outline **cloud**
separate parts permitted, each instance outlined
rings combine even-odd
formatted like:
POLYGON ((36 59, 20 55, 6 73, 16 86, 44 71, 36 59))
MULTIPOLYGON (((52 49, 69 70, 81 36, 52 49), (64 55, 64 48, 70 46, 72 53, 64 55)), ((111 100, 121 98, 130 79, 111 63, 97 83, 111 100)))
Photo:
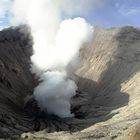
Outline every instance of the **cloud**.
POLYGON ((140 14, 140 7, 128 7, 124 5, 120 7, 119 10, 118 10, 121 15, 126 16, 131 16, 135 15, 140 14))
POLYGON ((7 26, 8 20, 9 20, 8 17, 10 13, 9 12, 10 8, 12 4, 12 0, 0 0, 0 30, 7 26))
POLYGON ((2 0, 0 2, 0 17, 1 19, 4 15, 6 10, 6 6, 2 0))
POLYGON ((68 16, 71 16, 80 15, 78 16, 83 15, 81 16, 86 15, 90 14, 88 13, 95 10, 103 6, 105 5, 103 4, 105 4, 107 0, 76 0, 73 2, 72 2, 69 0, 60 0, 63 1, 59 4, 61 5, 63 10, 68 16), (82 8, 86 8, 86 10, 85 10, 82 8))
POLYGON ((10 0, 0 0, 0 18, 4 18, 6 16, 6 12, 9 11, 10 8, 12 4, 12 1, 10 0))

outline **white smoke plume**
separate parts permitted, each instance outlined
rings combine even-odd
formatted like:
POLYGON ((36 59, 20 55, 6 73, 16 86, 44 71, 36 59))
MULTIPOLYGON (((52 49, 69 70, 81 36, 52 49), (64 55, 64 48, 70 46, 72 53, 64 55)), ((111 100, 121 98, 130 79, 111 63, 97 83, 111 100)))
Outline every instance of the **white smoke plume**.
POLYGON ((70 110, 70 103, 71 99, 76 93, 77 86, 72 79, 72 75, 79 66, 80 62, 79 54, 79 50, 82 45, 91 41, 93 34, 93 27, 86 22, 85 19, 78 17, 79 18, 70 19, 70 18, 66 20, 64 16, 73 16, 79 13, 82 13, 83 7, 86 12, 91 6, 92 0, 77 0, 82 6, 78 5, 78 9, 72 11, 76 6, 74 1, 70 0, 15 0, 12 11, 14 16, 12 20, 13 24, 17 24, 24 23, 28 24, 30 26, 34 44, 33 47, 34 54, 31 58, 32 62, 32 66, 31 70, 35 73, 40 77, 40 83, 34 90, 34 96, 38 103, 41 109, 48 112, 48 113, 57 115, 60 117, 72 117, 73 115, 70 110), (86 5, 87 9, 85 7, 86 5))

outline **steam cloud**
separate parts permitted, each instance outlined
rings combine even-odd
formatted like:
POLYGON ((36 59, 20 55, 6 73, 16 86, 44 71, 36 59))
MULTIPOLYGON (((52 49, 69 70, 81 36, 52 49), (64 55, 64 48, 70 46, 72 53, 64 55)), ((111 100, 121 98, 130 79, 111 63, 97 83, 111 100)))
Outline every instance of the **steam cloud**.
POLYGON ((80 66, 79 50, 83 43, 87 43, 92 40, 93 32, 93 27, 86 22, 85 19, 78 17, 79 18, 69 19, 65 20, 65 17, 71 17, 77 14, 83 14, 83 7, 88 7, 84 11, 88 11, 91 7, 92 0, 76 0, 80 2, 78 2, 77 9, 74 1, 70 0, 15 0, 12 11, 15 14, 12 20, 13 24, 25 23, 29 25, 31 29, 31 33, 33 38, 34 43, 33 48, 34 53, 31 58, 32 64, 32 69, 31 67, 32 72, 36 73, 40 78, 40 83, 34 90, 34 96, 38 103, 41 109, 48 112, 48 113, 57 115, 60 117, 72 117, 73 115, 70 110, 70 103, 71 99, 76 93, 77 86, 72 79, 74 71, 80 66), (82 5, 80 7, 79 3, 82 5))

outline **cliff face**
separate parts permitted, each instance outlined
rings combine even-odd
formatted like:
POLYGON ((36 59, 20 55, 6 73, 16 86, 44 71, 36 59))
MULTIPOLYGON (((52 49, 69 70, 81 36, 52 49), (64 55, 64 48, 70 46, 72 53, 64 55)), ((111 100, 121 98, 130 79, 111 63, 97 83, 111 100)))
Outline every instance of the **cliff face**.
MULTIPOLYGON (((106 133, 104 139, 110 139, 111 136, 115 139, 136 139, 134 135, 129 138, 131 134, 123 134, 125 130, 127 132, 130 127, 134 128, 136 124, 139 124, 140 108, 139 104, 140 100, 140 96, 139 92, 140 86, 139 87, 140 79, 140 30, 132 27, 124 27, 122 28, 116 28, 107 30, 99 29, 95 29, 95 33, 93 45, 91 48, 86 49, 82 52, 83 62, 83 67, 78 70, 77 74, 81 77, 79 81, 79 88, 84 91, 90 94, 91 99, 90 105, 93 105, 89 110, 87 106, 88 113, 91 118, 98 114, 97 118, 97 122, 95 126, 95 124, 90 127, 83 130, 85 132, 91 132, 97 130, 106 133), (97 105, 100 107, 97 109, 93 109, 97 105), (126 135, 122 138, 120 135, 126 135), (100 122, 102 118, 104 122, 100 122), (108 137, 106 138, 106 134, 108 137)), ((135 135, 139 135, 139 140, 140 136, 138 132, 135 135)))
POLYGON ((26 26, 21 28, 9 29, 0 32, 0 138, 6 138, 13 137, 19 139, 55 139, 59 140, 64 139, 90 139, 109 140, 113 139, 122 140, 128 139, 133 140, 139 140, 140 136, 139 126, 140 118, 140 92, 139 94, 140 88, 139 84, 140 82, 140 30, 132 27, 128 27, 107 29, 103 29, 95 28, 93 44, 89 47, 84 46, 80 51, 83 64, 81 68, 75 73, 77 76, 77 83, 79 88, 76 95, 72 100, 72 110, 75 114, 75 118, 63 119, 58 118, 55 116, 50 116, 39 112, 35 101, 31 98, 25 106, 25 98, 33 93, 33 89, 37 83, 37 80, 30 71, 30 56, 32 53, 32 49, 29 34, 24 34, 19 31, 22 30, 26 30, 26 26))

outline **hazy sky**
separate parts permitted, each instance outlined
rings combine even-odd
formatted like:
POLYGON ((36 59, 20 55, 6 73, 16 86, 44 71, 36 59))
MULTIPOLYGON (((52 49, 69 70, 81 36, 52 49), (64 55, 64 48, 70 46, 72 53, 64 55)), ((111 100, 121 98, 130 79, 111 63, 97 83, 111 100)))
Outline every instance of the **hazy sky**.
MULTIPOLYGON (((99 0, 90 0, 93 1, 93 8, 85 15, 75 15, 78 16, 84 16, 88 21, 91 24, 103 27, 111 27, 118 26, 131 25, 135 26, 140 27, 140 0, 100 0, 100 1, 97 5, 97 1, 99 0), (96 1, 95 3, 94 5, 94 1, 96 1)), ((11 15, 10 13, 10 9, 12 5, 12 1, 15 1, 13 0, 0 0, 0 29, 11 25, 9 20, 11 15)), ((72 0, 75 1, 79 1, 77 0, 72 0)))

